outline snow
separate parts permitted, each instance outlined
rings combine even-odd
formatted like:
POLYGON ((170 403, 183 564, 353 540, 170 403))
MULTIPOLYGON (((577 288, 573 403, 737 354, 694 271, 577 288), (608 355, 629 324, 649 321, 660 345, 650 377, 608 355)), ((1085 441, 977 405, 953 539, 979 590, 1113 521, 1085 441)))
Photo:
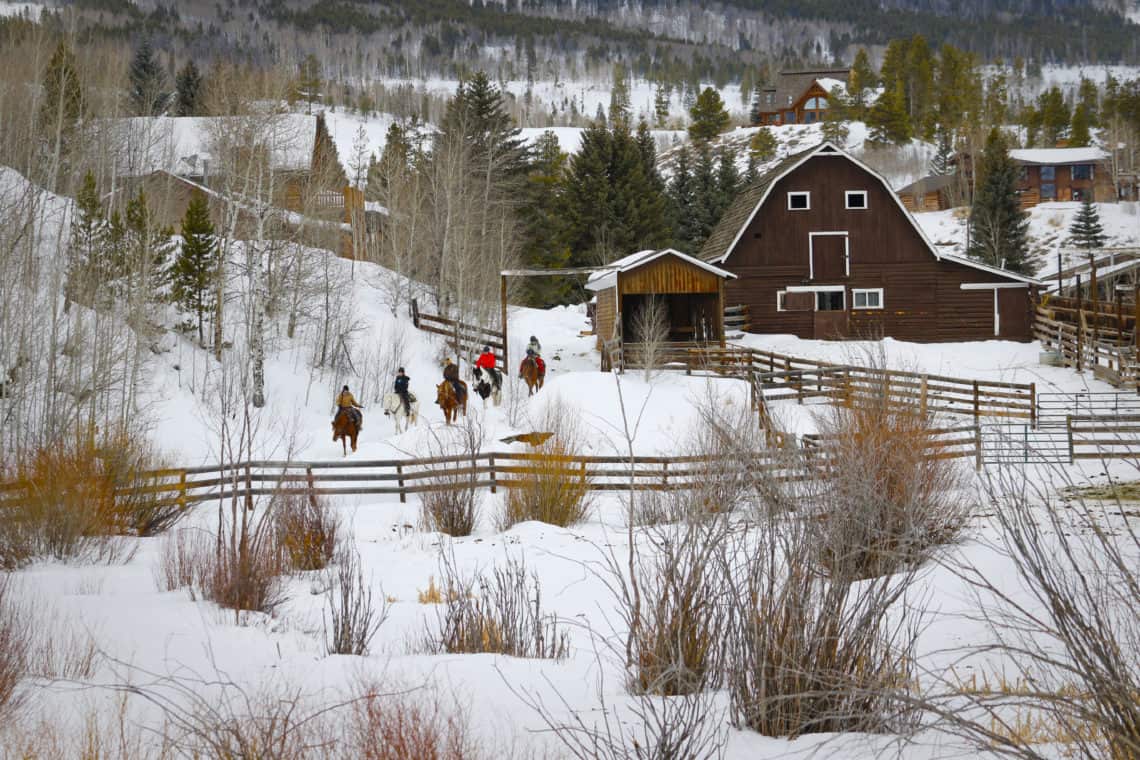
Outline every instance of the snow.
POLYGON ((711 265, 704 261, 672 248, 657 250, 650 249, 638 252, 616 260, 607 265, 604 271, 599 271, 591 274, 585 285, 586 289, 593 291, 599 291, 615 286, 617 281, 617 273, 627 271, 642 265, 664 255, 671 254, 695 266, 723 277, 734 279, 736 276, 718 267, 711 265))
POLYGON ((1058 164, 1093 163, 1106 160, 1110 157, 1105 151, 1094 147, 1085 147, 1083 148, 1011 149, 1010 156, 1016 161, 1033 164, 1058 164))
POLYGON ((2 1, 0 4, 0 17, 24 16, 35 19, 39 17, 45 6, 40 3, 2 1))

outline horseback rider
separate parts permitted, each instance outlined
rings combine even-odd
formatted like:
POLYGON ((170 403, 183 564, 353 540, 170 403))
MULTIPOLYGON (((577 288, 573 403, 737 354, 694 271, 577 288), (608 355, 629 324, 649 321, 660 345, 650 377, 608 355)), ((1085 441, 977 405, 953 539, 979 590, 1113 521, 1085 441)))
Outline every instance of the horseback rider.
POLYGON ((462 384, 459 377, 459 370, 458 365, 454 364, 449 357, 445 361, 443 369, 443 379, 451 383, 455 392, 455 396, 457 400, 462 400, 465 394, 462 384))
POLYGON ((357 424, 358 429, 362 429, 362 414, 359 410, 363 410, 363 406, 359 405, 350 391, 348 385, 344 385, 336 400, 336 404, 338 408, 338 414, 343 410, 354 417, 357 424))
POLYGON ((409 390, 410 378, 405 373, 404 367, 399 367, 397 373, 394 385, 394 392, 401 398, 404 408, 406 414, 410 416, 411 412, 411 402, 409 390))
POLYGON ((492 384, 498 385, 498 371, 496 368, 496 358, 489 345, 485 345, 482 352, 475 363, 475 367, 479 368, 486 371, 492 384))
POLYGON ((541 345, 536 336, 531 335, 526 348, 526 355, 529 357, 539 357, 541 354, 541 345))

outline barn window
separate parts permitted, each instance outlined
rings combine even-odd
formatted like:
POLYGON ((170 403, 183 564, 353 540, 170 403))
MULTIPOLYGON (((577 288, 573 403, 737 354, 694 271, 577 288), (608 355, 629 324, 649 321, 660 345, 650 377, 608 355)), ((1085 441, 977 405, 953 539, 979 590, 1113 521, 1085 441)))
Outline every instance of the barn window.
POLYGON ((1093 176, 1093 166, 1090 164, 1080 164, 1072 166, 1072 179, 1077 180, 1090 180, 1093 176))
POLYGON ((845 292, 841 289, 832 291, 820 291, 816 292, 816 311, 841 311, 845 310, 845 292))
POLYGON ((789 192, 787 198, 787 208, 790 210, 810 210, 810 192, 806 191, 800 192, 789 192))
POLYGON ((867 191, 845 191, 845 208, 850 209, 863 210, 868 208, 867 191))
POLYGON ((883 288, 876 289, 852 289, 853 309, 879 309, 883 308, 883 288))
POLYGON ((777 311, 783 312, 802 311, 811 311, 814 306, 814 294, 810 292, 795 292, 779 291, 777 294, 777 311))

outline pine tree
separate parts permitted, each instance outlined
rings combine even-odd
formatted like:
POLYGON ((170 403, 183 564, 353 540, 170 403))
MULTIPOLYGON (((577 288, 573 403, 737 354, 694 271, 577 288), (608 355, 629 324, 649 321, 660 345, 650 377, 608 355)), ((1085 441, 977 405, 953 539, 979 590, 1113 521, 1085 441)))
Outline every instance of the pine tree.
POLYGON ((1070 125, 1070 111, 1059 88, 1055 86, 1041 94, 1038 98, 1037 110, 1041 113, 1042 142, 1046 147, 1055 147, 1063 131, 1070 125))
POLYGON ((749 145, 750 157, 759 163, 767 162, 775 156, 778 145, 778 141, 770 128, 766 127, 761 127, 750 140, 749 145))
POLYGON ((1016 188, 1018 168, 1009 155, 1007 141, 996 127, 989 131, 978 170, 979 177, 970 217, 970 254, 993 266, 1003 266, 1012 271, 1031 274, 1031 267, 1027 260, 1028 244, 1027 236, 1028 216, 1021 208, 1016 188))
POLYGON ((764 95, 764 89, 766 84, 763 80, 758 78, 754 86, 751 98, 751 106, 749 116, 750 124, 758 126, 761 122, 761 114, 765 110, 764 95))
POLYGON ((128 201, 120 229, 116 235, 121 242, 118 250, 119 258, 115 268, 119 275, 115 283, 115 292, 126 301, 136 317, 150 316, 140 310, 144 306, 149 307, 165 302, 169 294, 170 276, 170 257, 174 246, 171 240, 173 233, 170 229, 159 227, 144 192, 140 189, 139 194, 128 201))
POLYGON ((204 345, 204 315, 214 302, 215 275, 217 268, 218 249, 214 227, 210 218, 208 202, 204 193, 196 192, 191 199, 181 224, 181 247, 172 268, 172 295, 176 303, 196 317, 199 343, 204 345))
POLYGON ((1088 147, 1091 143, 1090 124, 1085 104, 1078 104, 1073 112, 1068 143, 1070 147, 1088 147))
POLYGON ((108 239, 108 227, 93 173, 88 170, 76 198, 75 211, 73 215, 68 248, 68 260, 64 293, 66 310, 73 301, 93 308, 96 304, 96 296, 111 278, 108 239))
MULTIPOLYGON (((66 156, 71 143, 70 139, 83 116, 85 103, 74 57, 66 42, 60 41, 48 64, 43 77, 43 99, 39 114, 39 129, 51 155, 66 156)), ((49 182, 49 187, 54 187, 55 179, 54 175, 49 182)))
POLYGON ((723 197, 720 193, 717 180, 716 162, 711 147, 706 143, 696 144, 696 159, 693 172, 693 201, 691 205, 692 219, 690 233, 691 237, 690 244, 694 252, 699 250, 718 219, 722 207, 723 197))
POLYGON ((834 144, 841 149, 845 149, 849 133, 848 118, 855 107, 838 86, 833 89, 828 98, 828 108, 824 116, 821 131, 824 139, 834 144))
POLYGON ((944 130, 939 130, 937 150, 931 161, 930 168, 930 173, 937 176, 941 176, 953 174, 955 170, 953 159, 954 153, 952 142, 949 133, 944 130))
POLYGON ((681 250, 696 251, 693 245, 696 235, 694 229, 694 203, 695 197, 689 145, 682 145, 677 152, 673 169, 673 173, 668 186, 668 195, 674 220, 675 236, 674 246, 681 250))
POLYGON ((913 134, 905 105, 902 82, 897 80, 893 87, 884 91, 868 114, 867 123, 870 130, 870 141, 881 144, 905 144, 910 140, 913 134))
POLYGON ((861 47, 857 52, 853 62, 848 82, 848 89, 851 95, 852 106, 855 118, 863 119, 867 105, 867 91, 877 86, 878 78, 873 69, 866 49, 861 47))
MULTIPOLYGON (((563 181, 569 156, 561 150, 556 134, 548 131, 541 134, 535 141, 532 152, 533 158, 525 189, 525 202, 520 211, 520 218, 523 227, 521 259, 527 266, 544 269, 562 268, 571 264, 571 253, 567 241, 567 223, 563 193, 563 181)), ((524 285, 527 303, 542 308, 571 302, 577 294, 577 283, 573 278, 555 277, 535 277, 525 279, 524 285)))
POLYGON ((139 116, 159 116, 165 111, 170 97, 166 89, 167 80, 165 72, 157 59, 149 42, 144 40, 136 50, 132 59, 129 70, 129 88, 130 100, 135 114, 139 116))
POLYGON ((176 79, 176 94, 175 113, 179 116, 197 116, 202 114, 203 108, 203 84, 201 75, 193 60, 188 60, 178 73, 176 79))
POLYGON ((611 126, 621 129, 629 129, 631 122, 631 103, 628 77, 625 67, 620 64, 615 64, 613 71, 613 79, 609 112, 611 126))
POLYGON ((717 196, 716 211, 715 215, 718 220, 722 212, 735 198, 741 187, 741 176, 736 166, 735 157, 730 149, 722 144, 717 151, 717 173, 716 178, 717 196))
POLYGON ((656 89, 654 99, 654 112, 657 128, 663 128, 667 125, 670 109, 670 86, 666 83, 659 83, 656 89))
POLYGON ((1097 208, 1090 199, 1085 198, 1077 215, 1069 231, 1072 243, 1077 246, 1086 249, 1103 248, 1106 239, 1097 208))
POLYGON ((497 178, 522 180, 528 169, 528 155, 519 130, 506 109, 501 91, 484 72, 478 71, 458 87, 456 95, 449 103, 441 127, 442 135, 461 136, 470 149, 472 165, 483 173, 489 165, 497 178))
POLYGON ((1100 95, 1096 83, 1090 79, 1082 77, 1080 81, 1077 98, 1077 102, 1079 106, 1083 106, 1090 126, 1095 127, 1100 125, 1099 113, 1100 109, 1100 95))
POLYGON ((308 54, 299 65, 296 87, 299 97, 305 101, 307 107, 306 114, 312 114, 312 105, 320 100, 323 82, 320 62, 314 54, 308 54))
POLYGON ((658 193, 663 193, 665 189, 665 184, 657 168, 656 142, 645 119, 640 119, 636 135, 637 147, 642 160, 642 164, 645 175, 658 193))
POLYGON ((688 129, 690 137, 695 141, 708 141, 714 138, 726 130, 731 122, 731 118, 719 93, 713 87, 706 87, 700 94, 689 111, 692 122, 688 129))

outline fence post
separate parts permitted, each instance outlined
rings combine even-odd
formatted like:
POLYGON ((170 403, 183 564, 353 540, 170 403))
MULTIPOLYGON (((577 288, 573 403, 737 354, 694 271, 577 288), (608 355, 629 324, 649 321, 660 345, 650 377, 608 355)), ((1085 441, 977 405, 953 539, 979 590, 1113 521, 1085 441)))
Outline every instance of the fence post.
POLYGON ((317 506, 316 494, 314 493, 315 483, 313 472, 311 466, 306 466, 306 479, 308 487, 308 495, 310 506, 315 507, 317 506))
POLYGON ((975 462, 976 470, 981 471, 983 468, 984 462, 983 441, 981 428, 981 424, 976 419, 974 428, 975 440, 975 462))
POLYGON ((178 505, 181 510, 185 510, 187 503, 187 499, 186 495, 187 489, 187 475, 184 469, 180 474, 179 485, 178 492, 179 490, 178 505))
POLYGON ((420 321, 418 305, 418 301, 415 297, 411 301, 411 307, 413 323, 414 327, 418 329, 420 328, 420 321))
POLYGON ((1066 421, 1069 457, 1069 463, 1072 464, 1074 457, 1074 445, 1072 423, 1072 415, 1066 415, 1066 421))
POLYGON ((924 374, 921 378, 920 385, 920 409, 923 416, 927 415, 928 399, 928 376, 924 374))
POLYGON ((1032 382, 1030 385, 1030 417, 1033 428, 1036 429, 1038 424, 1037 395, 1036 397, 1036 383, 1032 382))
POLYGON ((974 380, 972 384, 973 386, 973 415, 976 421, 979 419, 980 405, 978 380, 974 380))
POLYGON ((497 493, 497 483, 495 469, 495 461, 494 454, 490 453, 488 456, 488 460, 490 469, 490 478, 491 482, 490 491, 493 494, 497 493))
POLYGON ((668 483, 668 467, 669 463, 666 459, 663 463, 662 469, 663 473, 662 485, 667 491, 668 483))
POLYGON ((397 463, 396 467, 396 471, 398 478, 399 495, 401 503, 406 503, 406 493, 404 489, 405 482, 402 476, 403 472, 403 466, 397 463))

